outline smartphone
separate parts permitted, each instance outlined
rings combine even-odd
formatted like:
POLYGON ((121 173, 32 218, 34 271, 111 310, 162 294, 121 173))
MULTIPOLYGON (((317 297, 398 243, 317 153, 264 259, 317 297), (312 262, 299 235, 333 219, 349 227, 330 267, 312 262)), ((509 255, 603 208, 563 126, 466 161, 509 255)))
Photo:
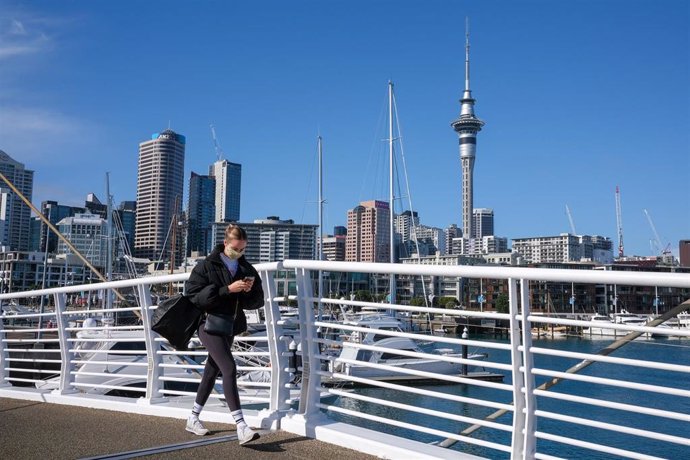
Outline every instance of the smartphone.
POLYGON ((250 281, 254 281, 255 277, 253 276, 248 276, 244 278, 244 281, 248 282, 250 281))

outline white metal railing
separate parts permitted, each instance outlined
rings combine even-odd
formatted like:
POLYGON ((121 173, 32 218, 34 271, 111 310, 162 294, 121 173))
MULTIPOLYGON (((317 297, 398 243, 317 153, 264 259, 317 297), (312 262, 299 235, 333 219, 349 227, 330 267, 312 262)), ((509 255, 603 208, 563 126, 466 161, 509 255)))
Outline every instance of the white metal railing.
MULTIPOLYGON (((265 333, 236 338, 238 371, 248 377, 239 381, 243 405, 260 409, 250 415, 256 424, 300 433, 376 455, 394 457, 415 451, 415 458, 456 458, 469 451, 487 458, 553 458, 594 452, 628 458, 679 457, 690 452, 690 392, 684 384, 690 376, 690 364, 683 354, 690 351, 690 330, 614 324, 604 325, 621 336, 631 332, 669 336, 667 342, 637 339, 645 347, 667 347, 666 353, 614 355, 596 353, 609 344, 583 336, 565 342, 539 339, 537 347, 532 336, 533 328, 560 326, 576 331, 596 326, 595 322, 531 314, 529 302, 529 281, 542 281, 668 287, 690 290, 690 274, 461 266, 433 266, 288 260, 281 263, 257 264, 266 294, 265 333), (385 304, 321 297, 313 291, 318 271, 500 279, 508 281, 509 314, 385 304), (365 340, 373 326, 334 315, 342 308, 367 308, 384 307, 413 325, 412 314, 442 315, 459 325, 484 319, 505 322, 510 338, 503 340, 483 336, 427 335, 418 331, 386 329, 376 330, 377 340, 365 340), (288 299, 280 296, 274 276, 276 270, 295 270, 299 322, 290 321, 280 308, 288 299), (423 348, 399 349, 393 342, 409 339, 423 348), (574 365, 579 361, 594 364, 582 373, 574 365), (649 377, 673 375, 660 383, 649 377), (554 378, 562 382, 550 390, 554 378), (364 362, 363 356, 381 358, 364 362)), ((150 330, 151 313, 156 307, 151 295, 151 286, 187 280, 188 273, 0 295, 3 304, 48 294, 54 300, 50 311, 3 315, 0 328, 0 396, 36 398, 76 404, 93 393, 101 405, 109 403, 104 394, 140 396, 129 406, 113 396, 112 408, 142 412, 146 406, 159 410, 178 405, 177 417, 189 408, 178 402, 193 398, 207 352, 202 348, 178 352, 150 330), (79 324, 88 318, 111 316, 112 310, 67 307, 68 294, 125 288, 135 290, 139 305, 117 310, 138 312, 139 324, 79 324)), ((229 421, 226 411, 218 411, 218 420, 229 421)), ((213 400, 221 401, 220 381, 213 400)))

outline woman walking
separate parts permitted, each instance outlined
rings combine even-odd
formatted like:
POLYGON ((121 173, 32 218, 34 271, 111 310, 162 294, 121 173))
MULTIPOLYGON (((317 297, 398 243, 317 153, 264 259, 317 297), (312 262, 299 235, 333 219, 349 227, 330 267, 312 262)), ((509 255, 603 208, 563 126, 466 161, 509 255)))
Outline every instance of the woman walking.
POLYGON ((207 258, 195 266, 185 286, 187 294, 195 305, 206 313, 198 329, 199 338, 208 351, 208 356, 191 414, 187 421, 186 430, 198 435, 206 435, 208 431, 199 420, 199 416, 210 395, 218 375, 222 372, 222 385, 225 398, 236 424, 239 443, 243 445, 259 438, 259 434, 251 429, 244 420, 241 407, 237 385, 237 374, 235 362, 231 352, 234 336, 244 332, 247 327, 244 309, 258 309, 264 305, 264 295, 260 279, 256 270, 243 256, 247 243, 247 234, 241 227, 231 224, 225 230, 224 242, 216 246, 207 258))

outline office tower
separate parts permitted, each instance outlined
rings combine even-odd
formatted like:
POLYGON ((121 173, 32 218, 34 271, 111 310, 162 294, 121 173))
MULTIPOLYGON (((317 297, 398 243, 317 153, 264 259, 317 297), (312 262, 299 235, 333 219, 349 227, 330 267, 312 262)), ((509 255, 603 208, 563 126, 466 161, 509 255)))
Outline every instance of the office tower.
MULTIPOLYGON (((84 213, 86 208, 59 204, 57 201, 48 200, 41 203, 41 213, 55 226, 64 218, 73 216, 78 213, 84 213)), ((48 252, 51 253, 57 250, 58 237, 53 231, 49 231, 47 224, 41 220, 39 239, 39 250, 43 252, 46 250, 46 240, 48 243, 48 252)))
MULTIPOLYGON (((0 192, 2 196, 0 210, 0 227, 5 227, 0 245, 7 246, 14 251, 25 251, 29 249, 30 238, 31 210, 29 206, 7 186, 4 182, 0 181, 0 192)), ((6 153, 0 149, 0 171, 27 200, 32 201, 33 179, 34 171, 26 170, 24 164, 17 162, 6 153)))
POLYGON ((219 160, 209 167, 209 176, 215 177, 215 222, 224 222, 239 221, 240 217, 241 172, 241 165, 224 160, 219 160))
POLYGON ((171 243, 173 217, 180 216, 182 209, 185 146, 186 140, 184 136, 168 129, 160 133, 153 134, 151 140, 139 144, 138 176, 137 181, 137 209, 135 225, 134 253, 136 257, 147 258, 151 260, 169 259, 169 250, 171 243))
POLYGON ((462 232, 457 226, 456 224, 452 224, 444 230, 445 243, 446 251, 446 255, 455 254, 454 249, 453 240, 462 236, 462 232))
POLYGON ((389 206, 388 202, 373 200, 362 202, 358 206, 348 211, 346 250, 346 262, 390 262, 390 251, 389 206))
POLYGON ((215 205, 216 195, 216 181, 214 177, 209 175, 200 175, 193 172, 192 171, 189 184, 188 223, 188 255, 195 251, 200 255, 206 255, 210 253, 211 249, 211 224, 215 222, 216 209, 215 205))
POLYGON ((482 208, 477 208, 473 210, 473 216, 474 238, 481 239, 486 236, 494 236, 494 214, 492 209, 482 208))
POLYGON ((94 193, 89 193, 86 198, 84 208, 89 212, 97 215, 106 220, 108 219, 107 212, 108 214, 108 207, 107 203, 102 203, 97 197, 94 193))
POLYGON ((346 236, 347 234, 347 227, 343 226, 334 226, 333 233, 334 236, 346 236))
MULTIPOLYGON (((98 215, 89 212, 76 214, 72 217, 67 217, 58 222, 57 227, 61 234, 65 236, 80 253, 92 264, 97 267, 105 267, 107 260, 107 221, 98 215)), ((71 250, 63 240, 58 240, 57 253, 62 254, 72 254, 71 250)))
POLYGON ((332 236, 326 236, 322 237, 323 250, 324 260, 333 261, 345 261, 346 239, 346 235, 334 235, 332 236))
POLYGON ((466 35, 465 88, 461 101, 461 116, 450 124, 459 136, 459 148, 462 171, 462 230, 464 238, 473 238, 472 220, 473 212, 473 171, 475 159, 477 134, 485 123, 474 115, 474 105, 475 101, 472 97, 470 88, 469 39, 469 31, 466 35))
POLYGON ((125 240, 129 249, 129 254, 133 254, 136 214, 136 201, 122 201, 119 207, 114 213, 114 225, 118 232, 122 232, 125 240))
POLYGON ((415 228, 419 226, 419 221, 418 212, 407 210, 394 217, 394 224, 395 232, 400 235, 401 241, 403 244, 411 240, 415 237, 415 228))
POLYGON ((679 258, 680 266, 685 267, 690 267, 690 240, 679 240, 679 258))

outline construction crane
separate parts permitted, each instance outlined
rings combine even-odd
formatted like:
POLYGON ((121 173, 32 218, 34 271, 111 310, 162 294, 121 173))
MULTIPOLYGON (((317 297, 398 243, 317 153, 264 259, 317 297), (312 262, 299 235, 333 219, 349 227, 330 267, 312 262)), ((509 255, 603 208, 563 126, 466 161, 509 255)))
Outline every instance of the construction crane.
POLYGON ((671 251, 670 250, 670 244, 665 247, 663 247, 661 240, 654 224, 650 215, 646 209, 642 209, 645 215, 652 230, 654 237, 651 241, 655 244, 655 252, 664 256, 668 255, 671 251))
POLYGON ((212 137, 217 158, 217 161, 219 161, 223 158, 224 154, 223 150, 220 147, 217 141, 217 139, 214 125, 210 123, 211 134, 212 132, 212 137))
POLYGON ((571 231, 573 235, 577 235, 572 215, 570 210, 567 204, 565 205, 566 209, 566 212, 568 217, 571 230, 571 231))
POLYGON ((615 193, 616 213, 617 222, 618 240, 619 241, 618 248, 618 257, 624 257, 623 231, 621 206, 620 191, 619 187, 617 184, 615 193))

